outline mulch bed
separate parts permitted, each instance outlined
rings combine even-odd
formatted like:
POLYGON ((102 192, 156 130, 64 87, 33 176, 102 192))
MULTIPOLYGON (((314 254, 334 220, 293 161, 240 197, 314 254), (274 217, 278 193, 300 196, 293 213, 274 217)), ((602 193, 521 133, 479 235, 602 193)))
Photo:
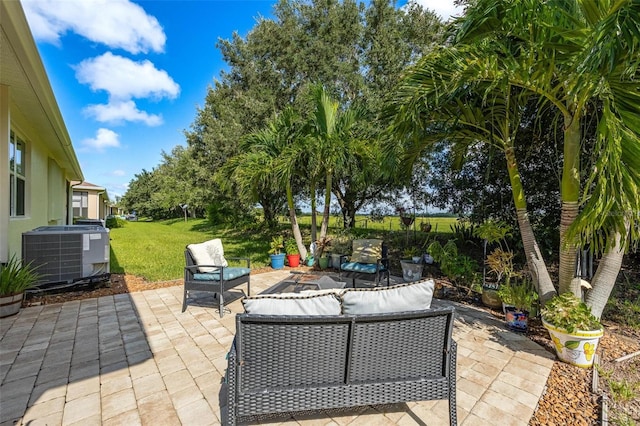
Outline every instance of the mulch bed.
MULTIPOLYGON (((608 419, 613 424, 625 424, 634 425, 632 420, 640 423, 640 355, 622 362, 614 361, 625 355, 640 351, 640 331, 622 328, 616 324, 605 323, 605 336, 601 339, 598 351, 600 358, 600 383, 597 393, 592 392, 592 370, 575 367, 559 361, 555 362, 547 382, 546 390, 529 425, 538 426, 568 425, 585 426, 601 424, 601 398, 605 394, 609 408, 608 419), (635 397, 628 401, 620 400, 608 390, 607 382, 624 383, 625 380, 633 388, 635 383, 635 397)), ((149 282, 136 276, 120 274, 112 274, 110 282, 101 287, 89 290, 29 297, 24 306, 58 303, 69 301, 182 285, 182 279, 169 281, 149 282)), ((546 331, 538 319, 531 319, 527 337, 554 353, 553 347, 546 331)), ((503 313, 477 305, 477 302, 462 296, 452 295, 453 300, 474 305, 484 309, 499 317, 503 313)), ((253 271, 253 274, 271 271, 271 267, 253 271)), ((294 268, 297 270, 310 268, 294 268)))

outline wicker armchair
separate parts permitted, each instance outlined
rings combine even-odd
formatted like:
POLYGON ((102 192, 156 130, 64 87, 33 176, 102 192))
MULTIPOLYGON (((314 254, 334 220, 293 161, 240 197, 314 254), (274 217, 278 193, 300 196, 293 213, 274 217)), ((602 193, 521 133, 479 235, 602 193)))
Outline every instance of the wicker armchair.
POLYGON ((186 265, 184 269, 184 288, 182 312, 186 311, 189 291, 201 291, 213 293, 218 300, 220 317, 224 316, 224 292, 229 289, 244 283, 247 283, 247 295, 250 295, 250 258, 237 258, 229 257, 225 260, 222 256, 223 262, 212 260, 198 264, 195 260, 189 245, 184 253, 186 265), (225 265, 227 259, 237 261, 246 261, 246 267, 234 267, 225 265))

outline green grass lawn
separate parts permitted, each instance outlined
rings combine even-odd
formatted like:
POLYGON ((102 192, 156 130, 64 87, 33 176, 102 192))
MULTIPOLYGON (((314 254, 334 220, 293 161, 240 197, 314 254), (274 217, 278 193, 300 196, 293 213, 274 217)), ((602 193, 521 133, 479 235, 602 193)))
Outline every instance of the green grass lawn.
MULTIPOLYGON (((395 231, 403 230, 399 216, 387 216, 380 222, 374 222, 368 216, 362 215, 356 215, 356 227, 360 229, 395 231)), ((431 223, 433 232, 449 233, 453 232, 451 226, 457 222, 457 218, 453 217, 417 217, 415 221, 415 228, 420 231, 420 224, 427 221, 431 223)), ((329 224, 331 228, 335 228, 342 229, 342 216, 331 216, 329 224)), ((303 225, 308 226, 311 222, 311 214, 304 214, 297 217, 301 226, 303 225)), ((321 222, 322 216, 318 214, 317 219, 318 226, 321 222)))
POLYGON ((205 241, 216 237, 222 239, 226 257, 251 257, 252 268, 266 265, 268 261, 269 236, 249 233, 239 230, 209 227, 205 219, 191 219, 187 222, 177 220, 150 222, 141 221, 135 222, 127 222, 125 227, 111 229, 111 273, 127 273, 143 277, 150 281, 156 281, 177 279, 182 277, 185 263, 184 252, 186 245, 205 241))
MULTIPOLYGON (((291 232, 289 223, 282 221, 278 230, 258 231, 249 231, 226 226, 211 227, 205 219, 190 219, 186 222, 181 219, 151 222, 142 221, 128 222, 124 227, 111 229, 110 234, 111 242, 111 273, 127 273, 143 277, 150 281, 157 281, 178 279, 183 276, 184 261, 184 248, 191 243, 198 243, 214 238, 222 238, 226 257, 250 257, 252 269, 268 266, 270 261, 268 253, 271 236, 277 233, 291 232)), ((372 232, 377 235, 390 229, 400 236, 400 241, 404 240, 404 232, 398 233, 400 226, 399 218, 386 218, 384 222, 367 222, 367 230, 363 229, 365 216, 357 217, 358 234, 372 232)), ((450 233, 454 218, 430 218, 434 232, 450 233)), ((304 234, 309 236, 310 215, 300 217, 300 224, 304 234)), ((332 218, 330 233, 334 233, 341 229, 341 223, 332 218)), ((427 219, 417 218, 417 229, 421 221, 427 219)))

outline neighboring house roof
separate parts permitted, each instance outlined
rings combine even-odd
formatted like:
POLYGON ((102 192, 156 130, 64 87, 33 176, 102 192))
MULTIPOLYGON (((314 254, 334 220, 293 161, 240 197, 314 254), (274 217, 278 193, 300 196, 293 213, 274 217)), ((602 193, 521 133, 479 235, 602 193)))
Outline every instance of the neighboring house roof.
POLYGON ((38 50, 29 27, 20 2, 2 0, 0 4, 0 80, 0 84, 9 86, 12 103, 27 117, 38 134, 50 135, 46 142, 51 155, 73 180, 83 181, 83 175, 65 124, 52 89, 38 50))
POLYGON ((106 188, 97 185, 84 181, 80 183, 72 186, 73 190, 85 190, 99 192, 103 192, 104 198, 104 199, 109 200, 108 194, 106 188))

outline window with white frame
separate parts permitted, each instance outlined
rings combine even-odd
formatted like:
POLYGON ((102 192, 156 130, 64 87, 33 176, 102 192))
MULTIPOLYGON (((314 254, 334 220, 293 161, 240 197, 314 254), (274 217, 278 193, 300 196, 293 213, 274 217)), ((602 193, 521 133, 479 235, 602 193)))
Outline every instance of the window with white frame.
POLYGON ((73 207, 73 216, 77 218, 88 218, 88 192, 84 191, 73 191, 73 197, 72 201, 73 207))
POLYGON ((9 155, 10 195, 10 216, 25 216, 26 185, 26 143, 18 137, 13 131, 10 132, 9 155))

